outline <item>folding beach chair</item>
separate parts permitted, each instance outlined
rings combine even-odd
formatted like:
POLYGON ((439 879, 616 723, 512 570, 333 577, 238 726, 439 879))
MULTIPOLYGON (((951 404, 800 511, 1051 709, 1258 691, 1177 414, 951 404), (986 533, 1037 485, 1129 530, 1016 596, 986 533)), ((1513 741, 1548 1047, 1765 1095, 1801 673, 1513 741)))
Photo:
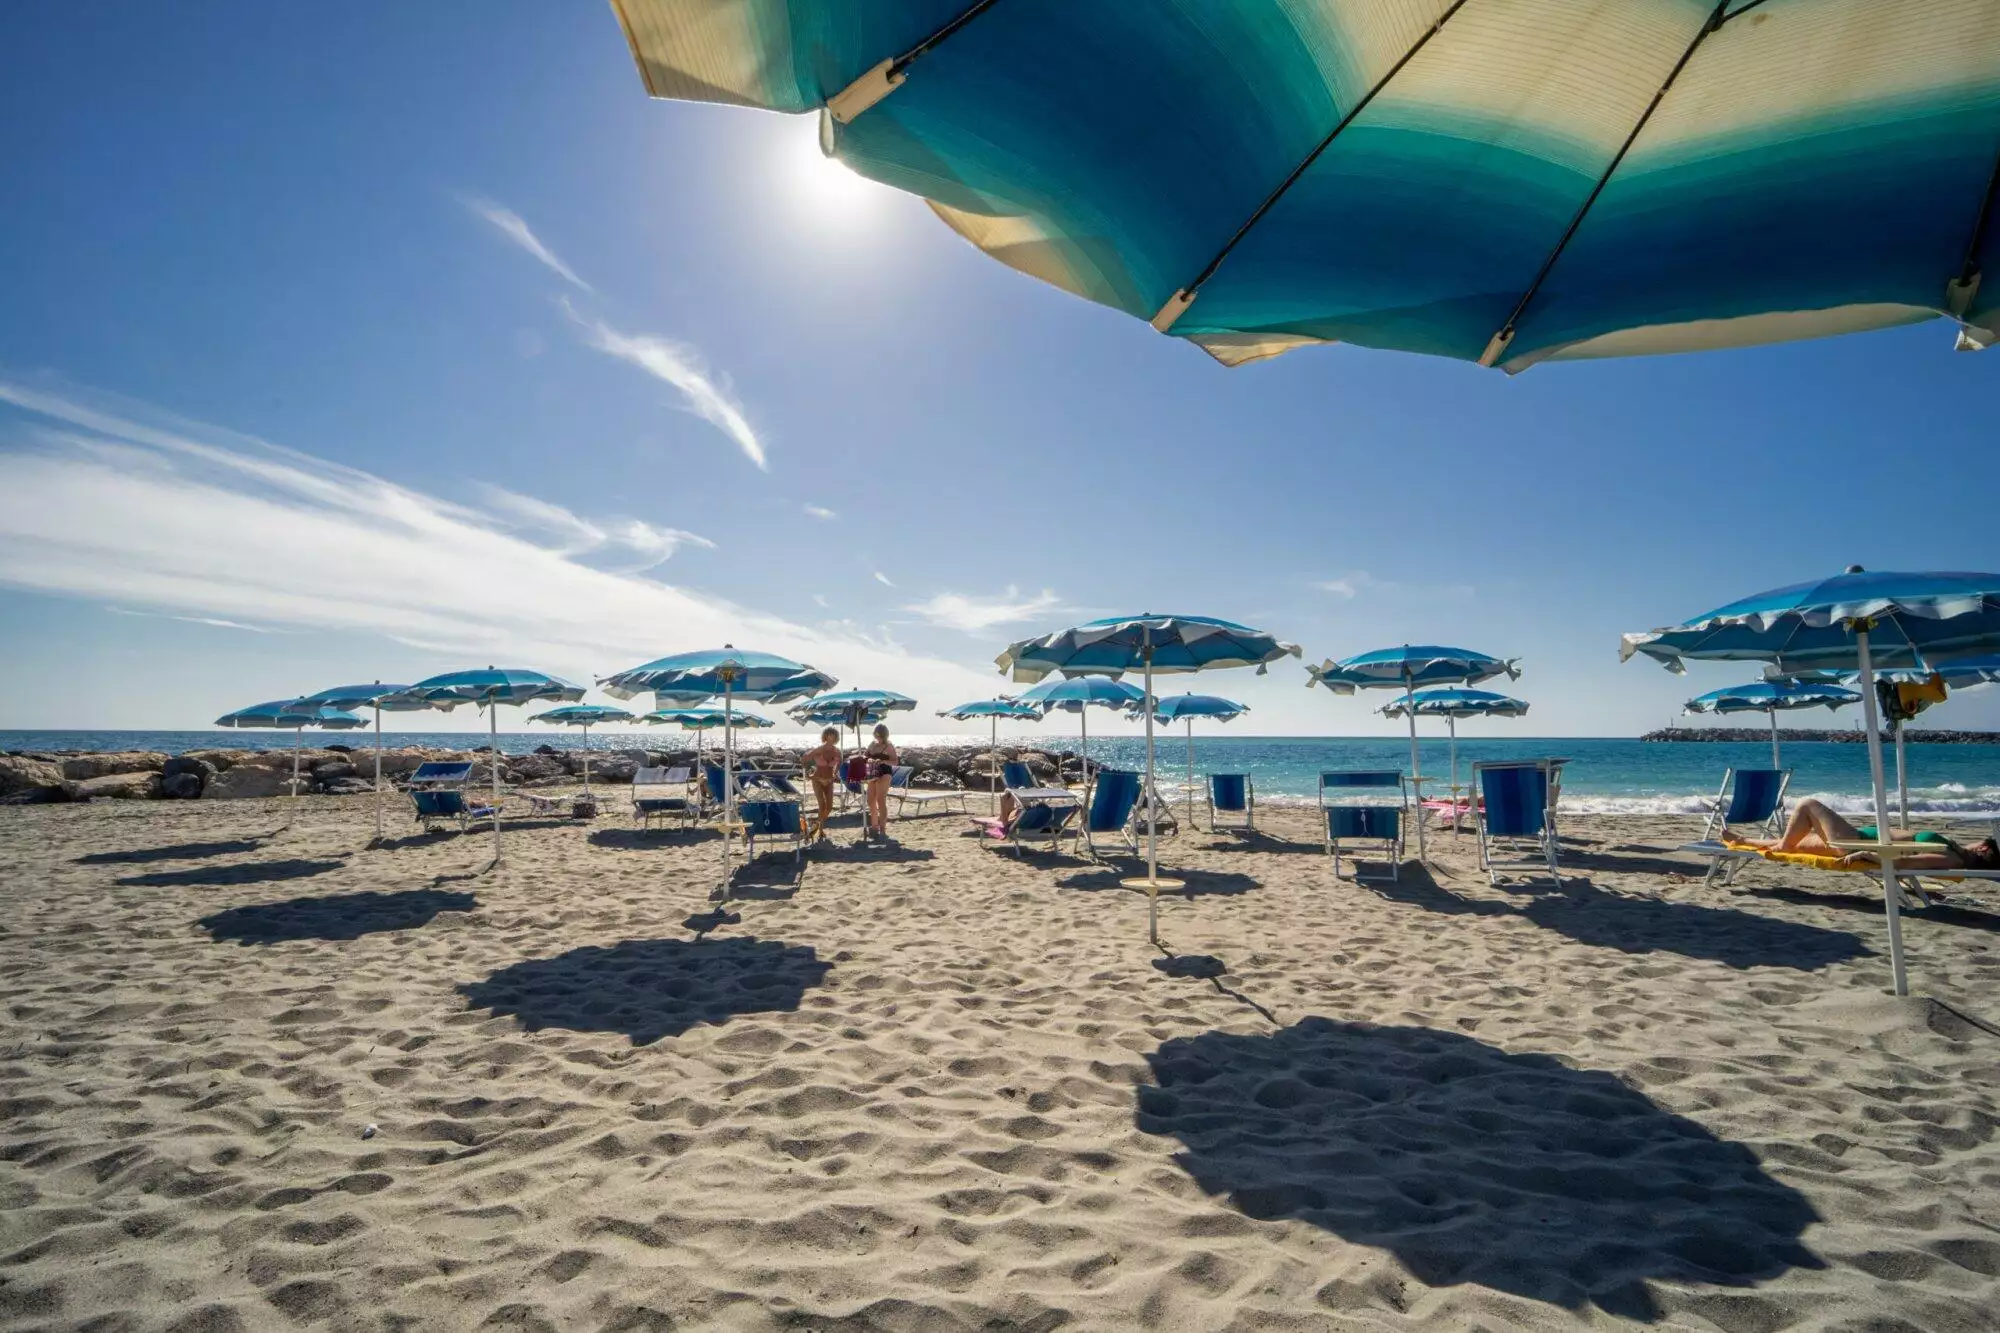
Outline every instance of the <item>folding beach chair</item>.
POLYGON ((738 801, 737 818, 742 822, 746 839, 746 859, 754 859, 756 855, 757 838, 792 840, 795 860, 802 856, 805 843, 801 806, 797 800, 756 800, 738 801))
POLYGON ((1497 886, 1501 869, 1546 870, 1551 880, 1560 885, 1555 809, 1559 793, 1561 760, 1529 760, 1525 761, 1486 761, 1474 763, 1475 818, 1479 841, 1480 866, 1489 874, 1489 883, 1497 886), (1497 860, 1498 853, 1512 853, 1513 860, 1497 860))
POLYGON ((1094 778, 1094 789, 1091 804, 1075 836, 1079 845, 1094 859, 1098 854, 1097 839, 1101 836, 1116 836, 1126 852, 1136 855, 1139 849, 1139 836, 1135 818, 1142 787, 1142 775, 1131 771, 1099 768, 1094 778))
POLYGON ((473 766, 471 762, 425 762, 411 774, 407 785, 413 804, 415 817, 425 832, 432 832, 437 823, 455 822, 465 832, 474 820, 491 818, 498 812, 492 804, 468 796, 466 788, 473 766))
POLYGON ((1362 876, 1356 856, 1355 882, 1371 880, 1397 881, 1403 852, 1403 820, 1409 801, 1403 774, 1398 770, 1323 771, 1319 778, 1319 796, 1326 827, 1326 851, 1332 861, 1336 878, 1340 878, 1343 841, 1373 840, 1382 844, 1391 869, 1387 876, 1362 876))
POLYGON ((1046 838, 1052 851, 1059 849, 1060 840, 1082 807, 1078 801, 1031 800, 1023 802, 1008 836, 1017 856, 1021 855, 1023 838, 1046 838))
POLYGON ((692 768, 682 767, 644 767, 636 770, 632 782, 631 798, 634 818, 645 828, 650 828, 654 819, 665 820, 678 816, 687 825, 702 817, 703 805, 699 789, 694 784, 692 768))
POLYGON ((1221 831, 1226 827, 1219 822, 1221 815, 1242 816, 1241 826, 1232 824, 1227 827, 1245 833, 1254 832, 1254 785, 1249 774, 1209 774, 1208 779, 1208 806, 1211 831, 1221 831))
POLYGON ((843 812, 857 799, 865 804, 866 786, 871 761, 864 756, 854 755, 843 760, 840 769, 840 784, 841 808, 843 812))
POLYGON ((1726 885, 1745 865, 1745 858, 1724 853, 1724 841, 1733 825, 1762 825, 1767 835, 1778 835, 1783 817, 1785 793, 1790 780, 1791 769, 1727 769, 1720 790, 1711 805, 1700 839, 1679 849, 1708 856, 1711 863, 1702 883, 1709 885, 1720 871, 1726 885))
POLYGON ((889 793, 897 801, 896 814, 901 817, 905 804, 914 803, 920 816, 930 804, 955 801, 960 804, 962 813, 970 813, 965 789, 916 790, 910 786, 915 772, 914 766, 896 766, 892 771, 889 793))
POLYGON ((1002 767, 1003 785, 1009 789, 1036 789, 1038 785, 1028 764, 1021 761, 1004 761, 1002 767))
MULTIPOLYGON (((1837 874, 1861 874, 1881 883, 1880 865, 1865 863, 1843 865, 1843 856, 1801 851, 1783 852, 1728 842, 1726 838, 1683 845, 1682 850, 1712 857, 1717 863, 1730 865, 1724 883, 1732 881, 1743 866, 1758 861, 1837 874)), ((1917 910, 1933 905, 1923 881, 1931 880, 1933 887, 1945 885, 1961 886, 1968 882, 1983 885, 2000 885, 2000 871, 1964 870, 1907 870, 1899 866, 1895 875, 1902 908, 1917 910)))

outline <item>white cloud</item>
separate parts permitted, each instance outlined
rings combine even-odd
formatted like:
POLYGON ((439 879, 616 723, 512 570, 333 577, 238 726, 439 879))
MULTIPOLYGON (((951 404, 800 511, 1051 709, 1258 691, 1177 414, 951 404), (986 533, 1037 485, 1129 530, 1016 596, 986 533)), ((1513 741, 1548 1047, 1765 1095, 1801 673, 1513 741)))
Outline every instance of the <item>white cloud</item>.
POLYGON ((1346 577, 1313 582, 1310 586, 1318 590, 1345 599, 1353 599, 1358 593, 1361 579, 1353 577, 1346 577))
POLYGON ((832 509, 808 504, 801 507, 807 515, 823 520, 833 520, 838 516, 832 509))
POLYGON ((893 588, 897 585, 882 571, 877 570, 873 572, 872 578, 884 586, 893 588))
POLYGON ((932 623, 971 633, 980 632, 998 625, 1026 621, 1059 608, 1062 600, 1047 589, 1025 598, 1016 587, 1009 586, 1001 596, 986 598, 952 592, 941 593, 923 602, 910 605, 905 608, 932 623))
POLYGON ((817 607, 826 608, 830 607, 830 603, 826 597, 822 594, 814 593, 811 598, 817 607))
POLYGON ((1432 601, 1469 598, 1476 591, 1470 584, 1415 584, 1379 578, 1365 571, 1353 571, 1333 578, 1311 582, 1308 586, 1316 590, 1348 601, 1366 594, 1373 598, 1394 598, 1406 601, 1432 601))
POLYGON ((539 239, 519 215, 492 202, 478 199, 465 199, 466 206, 546 267, 580 289, 588 291, 594 290, 539 239))
POLYGON ((66 390, 59 394, 0 380, 0 400, 71 429, 15 429, 4 442, 5 487, 0 487, 0 584, 177 615, 326 631, 374 633, 424 651, 418 654, 383 652, 401 670, 443 670, 473 662, 505 661, 583 680, 670 652, 734 643, 793 656, 847 680, 872 682, 944 704, 992 691, 992 675, 832 627, 807 626, 663 582, 585 563, 575 548, 594 530, 636 553, 685 539, 659 529, 593 523, 529 497, 498 502, 506 517, 444 501, 375 476, 235 434, 165 417, 150 408, 66 390), (530 511, 545 542, 522 535, 530 511))
POLYGON ((697 349, 651 335, 621 333, 594 317, 585 317, 564 301, 565 311, 584 329, 588 345, 638 367, 673 386, 684 396, 688 409, 728 434, 756 467, 769 472, 766 451, 725 380, 707 369, 697 349))
POLYGON ((553 503, 482 483, 478 488, 488 507, 514 520, 514 528, 554 539, 553 548, 567 555, 583 555, 615 548, 627 549, 641 557, 640 563, 620 565, 623 572, 634 573, 653 568, 668 559, 684 544, 714 549, 714 541, 684 530, 655 526, 633 518, 593 521, 553 503))
POLYGON ((105 610, 111 614, 132 617, 167 619, 213 627, 263 634, 271 634, 282 632, 266 627, 258 626, 216 617, 182 615, 132 610, 115 606, 106 606, 105 610))

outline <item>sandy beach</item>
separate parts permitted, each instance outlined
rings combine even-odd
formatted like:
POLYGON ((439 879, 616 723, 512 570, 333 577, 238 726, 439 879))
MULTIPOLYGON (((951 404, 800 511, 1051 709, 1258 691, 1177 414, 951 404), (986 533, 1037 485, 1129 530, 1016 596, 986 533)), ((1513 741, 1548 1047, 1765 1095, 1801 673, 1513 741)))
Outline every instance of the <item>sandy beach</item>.
POLYGON ((1167 958, 1146 943, 1144 902, 1080 859, 995 852, 955 813, 898 822, 896 846, 859 848, 852 817, 799 869, 788 854, 761 859, 726 912, 707 903, 719 852, 713 832, 638 833, 617 810, 591 824, 520 820, 494 872, 488 836, 418 835, 399 807, 388 846, 373 849, 367 799, 310 798, 291 832, 276 801, 95 803, 0 809, 0 972, 8 1002, 0 1068, 0 1325, 26 1329, 1543 1329, 1643 1322, 1673 1330, 1990 1330, 2000 1309, 2000 913, 1950 906, 1906 920, 1913 998, 1891 999, 1881 910, 1866 881, 1765 868, 1722 890, 1669 849, 1694 828, 1672 820, 1571 819, 1565 885, 1489 889, 1466 840, 1434 839, 1436 870, 1375 887, 1334 881, 1307 810, 1264 810, 1258 840, 1185 833, 1162 856, 1190 888, 1161 906, 1167 958))

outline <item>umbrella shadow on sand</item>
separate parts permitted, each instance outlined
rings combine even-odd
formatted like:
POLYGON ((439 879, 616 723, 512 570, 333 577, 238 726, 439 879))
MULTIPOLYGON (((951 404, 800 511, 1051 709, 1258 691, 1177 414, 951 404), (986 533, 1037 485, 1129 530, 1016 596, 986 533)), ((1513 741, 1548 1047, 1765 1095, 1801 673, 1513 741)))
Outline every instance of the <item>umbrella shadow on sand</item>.
POLYGON ((201 859, 216 856, 240 854, 259 850, 262 844, 260 839, 239 839, 227 841, 194 842, 142 849, 88 853, 74 858, 74 865, 147 864, 160 861, 201 859))
MULTIPOLYGON (((1195 869, 1173 866, 1161 866, 1161 879, 1181 880, 1183 888, 1161 891, 1161 898, 1188 898, 1214 895, 1229 896, 1240 895, 1261 887, 1262 882, 1254 877, 1236 872, 1195 869)), ((1058 887, 1086 892, 1117 891, 1142 893, 1142 890, 1128 888, 1122 881, 1145 876, 1145 867, 1142 861, 1127 868, 1103 867, 1067 876, 1056 881, 1058 887)))
MULTIPOLYGON (((1660 1318, 1649 1280, 1745 1288, 1794 1268, 1824 1268, 1800 1237, 1819 1217, 1804 1195, 1764 1173, 1753 1151, 1665 1110, 1608 1072, 1573 1069, 1549 1056, 1511 1053, 1453 1032, 1314 1019, 1264 1035, 1212 1032, 1167 1041, 1148 1057, 1155 1084, 1138 1089, 1135 1122, 1141 1132, 1180 1139, 1176 1161, 1204 1189, 1253 1219, 1297 1219, 1358 1244, 1385 1250, 1430 1288, 1470 1283, 1580 1312, 1592 1306, 1628 1319, 1660 1318)), ((1368 1280, 1333 1279, 1317 1299, 1337 1309, 1387 1306, 1380 1274, 1368 1280)))
POLYGON ((241 906, 215 913, 196 922, 218 942, 231 941, 244 945, 265 945, 288 941, 316 940, 347 941, 367 934, 414 929, 426 925, 442 911, 471 912, 479 903, 471 893, 418 890, 392 893, 365 892, 333 896, 298 898, 272 903, 241 906))
POLYGON ((183 870, 157 871, 122 877, 115 881, 119 886, 224 886, 286 881, 307 878, 344 868, 345 863, 344 858, 317 860, 296 858, 218 866, 201 866, 183 870))
POLYGON ((720 1024, 737 1015, 796 1011, 806 991, 819 984, 832 965, 819 960, 813 948, 744 936, 691 941, 678 939, 625 940, 607 947, 585 946, 551 958, 526 960, 496 971, 484 980, 459 986, 469 1006, 515 1017, 529 1032, 548 1028, 624 1034, 636 1046, 679 1035, 699 1023, 720 1024))

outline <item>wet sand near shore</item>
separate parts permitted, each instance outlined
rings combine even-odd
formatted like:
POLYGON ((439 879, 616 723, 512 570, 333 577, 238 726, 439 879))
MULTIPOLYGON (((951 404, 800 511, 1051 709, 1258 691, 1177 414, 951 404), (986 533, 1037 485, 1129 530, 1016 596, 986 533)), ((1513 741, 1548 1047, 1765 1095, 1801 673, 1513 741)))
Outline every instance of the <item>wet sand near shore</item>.
POLYGON ((895 845, 858 847, 852 816, 804 860, 762 856, 725 909, 707 902, 720 855, 713 831, 639 832, 616 809, 593 823, 518 819, 494 871, 488 835, 420 835, 399 807, 379 849, 367 798, 308 798, 289 832, 280 802, 121 802, 0 809, 0 1327, 68 1329, 1397 1329, 1992 1330, 2000 1288, 2000 910, 1952 904, 1905 918, 1913 997, 1891 998, 1879 889, 1864 878, 1760 867, 1730 888, 1701 886, 1699 863, 1672 852, 1693 821, 1580 817, 1565 821, 1565 883, 1489 887, 1466 837, 1433 836, 1434 864, 1386 885, 1335 881, 1307 809, 1259 810, 1260 837, 1185 832, 1162 847, 1188 892, 1161 902, 1162 952, 1147 943, 1145 901, 1117 884, 1133 867, 995 850, 957 813, 897 821, 895 845))

